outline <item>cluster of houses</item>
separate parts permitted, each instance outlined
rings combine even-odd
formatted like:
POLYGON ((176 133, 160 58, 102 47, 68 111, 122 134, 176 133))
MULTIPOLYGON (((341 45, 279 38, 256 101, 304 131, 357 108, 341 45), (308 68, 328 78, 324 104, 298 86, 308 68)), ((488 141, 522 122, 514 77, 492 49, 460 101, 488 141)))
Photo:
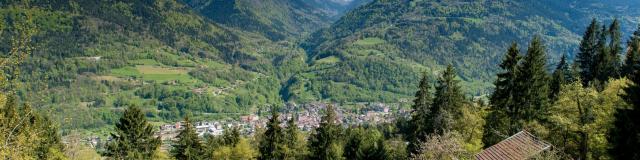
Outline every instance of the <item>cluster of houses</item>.
MULTIPOLYGON (((341 109, 341 107, 336 107, 336 111, 339 123, 345 126, 350 126, 364 124, 392 123, 398 115, 404 116, 408 115, 409 111, 397 109, 393 113, 391 108, 398 107, 380 103, 369 103, 365 104, 359 104, 366 108, 357 112, 341 109)), ((255 133, 256 129, 265 127, 270 115, 264 114, 268 116, 261 117, 255 114, 251 114, 240 117, 236 120, 201 121, 193 122, 196 131, 199 136, 210 135, 217 136, 223 134, 226 129, 238 127, 243 135, 251 135, 255 133)), ((305 131, 311 131, 319 126, 325 109, 329 104, 321 103, 298 104, 288 104, 284 107, 284 111, 279 118, 283 122, 282 127, 286 126, 286 121, 293 119, 300 130, 305 131)), ((160 126, 159 130, 157 134, 164 140, 172 140, 182 128, 185 122, 177 122, 173 124, 167 124, 160 126)))

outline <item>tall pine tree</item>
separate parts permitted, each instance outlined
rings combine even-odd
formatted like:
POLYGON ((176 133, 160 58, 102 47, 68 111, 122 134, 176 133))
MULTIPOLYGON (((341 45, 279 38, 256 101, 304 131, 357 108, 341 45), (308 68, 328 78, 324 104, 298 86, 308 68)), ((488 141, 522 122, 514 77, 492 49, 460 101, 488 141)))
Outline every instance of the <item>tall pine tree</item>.
POLYGON ((619 78, 621 74, 621 70, 620 55, 621 55, 623 51, 622 42, 622 36, 620 23, 618 19, 614 19, 614 20, 609 27, 609 38, 610 42, 609 45, 609 49, 611 57, 610 64, 612 66, 613 70, 610 71, 613 78, 619 78))
POLYGON ((517 44, 513 42, 499 67, 504 71, 501 73, 497 74, 497 79, 495 83, 496 88, 490 98, 490 104, 489 113, 487 117, 483 137, 483 142, 485 146, 490 146, 497 143, 507 137, 513 134, 515 131, 511 125, 515 124, 514 120, 518 119, 518 115, 513 112, 517 106, 516 105, 514 94, 517 92, 516 81, 518 74, 518 66, 521 59, 522 58, 517 44))
POLYGON ((186 117, 184 121, 186 123, 183 125, 184 129, 180 131, 176 138, 177 139, 172 146, 174 148, 170 151, 173 157, 178 160, 194 160, 205 159, 201 156, 204 155, 204 148, 202 143, 188 117, 186 117))
POLYGON ((407 139, 410 143, 409 144, 408 149, 411 153, 415 153, 419 148, 421 143, 428 135, 427 130, 427 126, 431 126, 428 124, 428 120, 431 116, 429 115, 432 102, 432 96, 430 91, 431 87, 427 73, 423 73, 422 78, 418 86, 418 90, 415 95, 414 103, 412 107, 411 119, 409 124, 411 129, 409 132, 410 133, 407 137, 407 139))
POLYGON ((105 155, 106 156, 116 159, 151 159, 161 144, 160 137, 154 137, 154 127, 148 123, 141 110, 137 107, 130 107, 124 110, 123 116, 120 119, 115 128, 115 133, 111 133, 112 141, 107 144, 105 155))
POLYGON ((285 134, 286 138, 284 143, 287 145, 288 151, 287 155, 287 159, 304 159, 307 154, 306 143, 304 139, 304 137, 300 131, 296 123, 294 118, 292 118, 287 122, 287 126, 285 129, 285 134))
POLYGON ((624 76, 629 76, 633 73, 634 69, 634 65, 635 66, 640 64, 640 26, 639 24, 638 28, 632 35, 627 43, 627 51, 623 68, 622 74, 624 74, 624 76))
POLYGON ((384 160, 385 158, 384 139, 382 133, 375 129, 366 129, 362 127, 350 128, 352 129, 347 130, 347 139, 344 149, 344 155, 346 159, 367 160, 384 160))
POLYGON ((456 73, 452 65, 449 65, 438 80, 436 86, 436 88, 433 106, 430 108, 430 112, 431 116, 429 122, 426 123, 431 125, 427 127, 427 134, 437 134, 439 135, 451 131, 452 127, 453 127, 454 117, 459 117, 461 113, 460 111, 464 104, 465 99, 459 85, 459 80, 455 80, 456 73))
POLYGON ((284 159, 287 154, 286 151, 285 137, 283 128, 280 125, 281 123, 279 114, 276 109, 272 109, 272 113, 271 117, 267 123, 267 129, 264 134, 263 138, 264 138, 261 142, 259 146, 260 155, 259 159, 264 160, 284 159))
POLYGON ((326 108, 326 112, 321 121, 320 125, 310 137, 309 142, 309 147, 311 154, 309 158, 316 160, 336 160, 343 159, 342 154, 342 149, 339 138, 342 134, 342 129, 337 122, 337 116, 333 106, 329 104, 326 108))
POLYGON ((618 60, 613 57, 611 51, 607 42, 607 38, 609 34, 607 27, 603 25, 600 33, 597 45, 597 52, 594 63, 594 68, 593 75, 595 79, 600 83, 595 85, 600 85, 605 82, 611 77, 615 77, 617 68, 617 64, 618 60))
POLYGON ((615 159, 640 159, 640 136, 640 97, 640 73, 636 71, 630 77, 631 82, 628 87, 624 89, 626 94, 622 96, 630 107, 631 108, 618 109, 615 115, 614 127, 611 132, 610 141, 613 147, 611 148, 610 153, 615 159))
POLYGON ((552 80, 550 86, 551 91, 550 96, 551 99, 555 99, 555 98, 560 91, 562 86, 569 83, 573 82, 572 72, 570 68, 570 65, 568 64, 566 55, 563 55, 561 58, 552 75, 552 80))
MULTIPOLYGON (((528 122, 541 119, 544 119, 546 110, 550 102, 548 98, 549 92, 549 76, 546 69, 546 54, 545 49, 539 36, 535 36, 529 46, 527 52, 518 68, 519 73, 517 77, 515 99, 515 106, 512 112, 512 121, 518 121, 515 123, 528 122)), ((522 129, 522 124, 515 124, 511 129, 522 129)))
POLYGON ((584 34, 581 42, 579 48, 579 52, 576 58, 576 63, 578 67, 581 78, 583 80, 583 84, 588 85, 594 78, 594 59, 598 52, 597 47, 598 41, 600 34, 599 25, 596 19, 594 18, 591 23, 588 27, 584 34))

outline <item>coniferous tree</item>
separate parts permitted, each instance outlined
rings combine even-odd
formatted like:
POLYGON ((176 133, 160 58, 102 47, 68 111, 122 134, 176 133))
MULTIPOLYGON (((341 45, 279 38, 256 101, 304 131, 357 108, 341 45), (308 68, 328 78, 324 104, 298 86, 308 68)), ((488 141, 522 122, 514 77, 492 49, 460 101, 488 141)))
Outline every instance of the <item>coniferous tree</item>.
POLYGON ((613 70, 609 71, 614 73, 610 73, 612 78, 616 78, 620 77, 621 71, 620 55, 621 55, 623 51, 622 42, 622 36, 620 23, 618 19, 614 19, 614 20, 609 27, 609 36, 610 44, 609 42, 610 60, 610 64, 613 69, 613 70))
POLYGON ((518 75, 518 67, 521 57, 519 49, 516 43, 513 43, 507 52, 500 66, 503 71, 502 73, 497 74, 497 79, 495 83, 496 88, 490 98, 490 112, 486 119, 486 123, 483 135, 483 142, 485 146, 490 146, 502 140, 508 136, 513 134, 514 130, 511 126, 516 122, 512 121, 517 119, 518 115, 513 112, 517 106, 516 105, 514 94, 516 93, 516 79, 518 75))
POLYGON ((550 86, 551 93, 550 95, 552 100, 555 99, 555 98, 560 91, 562 86, 569 83, 573 82, 572 72, 570 68, 570 66, 567 62, 566 57, 567 59, 566 55, 563 55, 560 60, 560 61, 556 67, 555 70, 552 75, 552 80, 550 86))
POLYGON ((322 118, 320 125, 310 137, 309 142, 309 147, 311 154, 309 158, 317 160, 334 160, 343 159, 342 154, 342 149, 339 137, 341 137, 341 127, 336 123, 337 119, 337 116, 333 106, 329 104, 326 109, 326 113, 322 118))
POLYGON ((624 64, 622 73, 626 76, 630 76, 634 70, 634 66, 639 65, 640 63, 640 26, 639 24, 638 28, 632 35, 627 43, 627 51, 624 64))
POLYGON ((428 136, 427 130, 427 126, 431 126, 428 124, 428 120, 431 116, 429 115, 432 102, 432 98, 430 90, 431 88, 427 74, 428 73, 423 73, 423 76, 419 84, 419 88, 415 95, 416 98, 412 107, 413 110, 411 115, 411 119, 409 125, 411 129, 410 130, 407 139, 410 143, 409 144, 408 149, 411 153, 415 153, 419 148, 419 146, 424 139, 428 136))
POLYGON ((240 132, 239 127, 229 127, 231 128, 227 128, 225 132, 223 133, 222 137, 223 145, 231 146, 235 147, 235 145, 237 145, 241 137, 240 136, 240 132))
POLYGON ((635 70, 630 77, 631 82, 628 87, 624 89, 625 95, 624 93, 623 98, 630 106, 630 108, 622 108, 617 110, 615 117, 614 127, 611 132, 610 141, 613 147, 611 148, 610 153, 615 159, 640 159, 640 136, 640 97, 640 74, 637 70, 637 65, 635 70))
POLYGON ((544 119, 546 110, 550 102, 548 98, 549 92, 549 76, 546 70, 546 54, 545 49, 539 36, 535 36, 529 46, 527 52, 517 70, 519 71, 516 84, 515 103, 512 115, 512 121, 516 121, 512 128, 515 130, 521 130, 524 124, 517 124, 523 122, 528 122, 541 119, 544 119))
POLYGON ((173 157, 179 160, 194 160, 205 159, 202 157, 204 150, 203 145, 188 117, 186 117, 185 120, 184 129, 180 131, 176 138, 177 139, 172 146, 173 146, 171 153, 173 157))
POLYGON ((584 34, 581 42, 579 48, 579 52, 576 58, 576 63, 578 67, 581 78, 583 80, 583 84, 588 85, 594 78, 594 59, 598 52, 597 47, 598 41, 600 34, 599 25, 596 19, 594 18, 591 23, 588 27, 584 34))
POLYGON ((437 82, 434 101, 433 105, 430 109, 431 116, 429 122, 426 123, 431 125, 427 127, 427 134, 437 134, 439 135, 445 132, 449 132, 453 128, 454 117, 459 117, 460 113, 460 109, 463 107, 465 99, 459 85, 459 81, 455 79, 456 73, 452 65, 449 65, 438 80, 437 82))
POLYGON ((287 158, 290 159, 303 159, 307 152, 306 145, 304 139, 303 140, 304 137, 299 130, 294 118, 292 118, 287 122, 287 126, 285 129, 285 137, 286 135, 285 142, 284 142, 289 150, 288 151, 287 158))
POLYGON ((607 37, 609 33, 605 25, 603 25, 600 32, 599 39, 597 45, 597 53, 595 58, 593 76, 600 84, 595 85, 601 85, 601 83, 605 82, 611 77, 615 77, 616 68, 616 64, 617 60, 615 60, 607 43, 607 37))
POLYGON ((123 116, 120 119, 115 128, 115 133, 111 133, 112 142, 108 143, 105 154, 107 156, 116 159, 151 159, 156 151, 160 147, 161 142, 159 137, 154 137, 154 130, 152 125, 148 123, 141 110, 137 107, 130 107, 124 110, 123 116))
POLYGON ((382 133, 374 129, 366 129, 362 127, 358 127, 347 130, 347 140, 344 147, 344 155, 346 159, 365 160, 382 160, 386 158, 385 156, 384 139, 382 133))
POLYGON ((285 159, 286 155, 286 148, 284 131, 282 127, 280 126, 281 122, 279 118, 279 114, 276 109, 272 109, 272 115, 267 124, 267 129, 264 134, 264 138, 261 142, 259 146, 260 155, 259 159, 266 160, 285 159))

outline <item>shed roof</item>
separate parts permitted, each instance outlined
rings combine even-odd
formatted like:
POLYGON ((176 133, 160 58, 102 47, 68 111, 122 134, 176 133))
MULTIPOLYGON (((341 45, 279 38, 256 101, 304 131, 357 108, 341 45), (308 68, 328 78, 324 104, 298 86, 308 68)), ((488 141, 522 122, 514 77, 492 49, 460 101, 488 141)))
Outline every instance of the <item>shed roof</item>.
POLYGON ((480 160, 521 160, 530 158, 550 148, 551 145, 548 143, 539 139, 532 134, 526 131, 521 131, 510 137, 490 147, 485 149, 479 153, 475 155, 475 159, 480 160))

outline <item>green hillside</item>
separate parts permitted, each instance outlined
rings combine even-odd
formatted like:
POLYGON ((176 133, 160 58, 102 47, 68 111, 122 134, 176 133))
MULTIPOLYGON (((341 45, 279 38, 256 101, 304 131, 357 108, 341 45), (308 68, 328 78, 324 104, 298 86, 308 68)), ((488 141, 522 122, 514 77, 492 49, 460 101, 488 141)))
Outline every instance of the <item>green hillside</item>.
POLYGON ((364 6, 355 9, 344 16, 330 27, 313 34, 303 45, 310 57, 308 61, 312 69, 307 73, 315 76, 300 75, 299 79, 305 79, 313 86, 319 84, 325 85, 307 89, 309 93, 321 93, 322 97, 343 101, 397 101, 397 97, 407 96, 413 94, 412 88, 420 72, 438 73, 448 64, 454 65, 459 70, 459 77, 467 87, 470 95, 480 95, 490 93, 495 72, 503 54, 511 42, 523 44, 535 35, 541 35, 551 56, 550 63, 554 64, 561 54, 567 54, 571 56, 577 52, 577 47, 585 26, 593 18, 603 19, 608 22, 615 17, 622 21, 624 33, 630 33, 635 27, 640 11, 632 9, 640 4, 626 0, 606 1, 575 1, 537 0, 515 1, 470 1, 458 0, 444 1, 422 0, 377 0, 364 6), (333 84, 338 84, 355 92, 339 93, 330 91, 333 84), (333 59, 331 65, 325 64, 327 56, 333 59), (366 97, 351 96, 351 94, 361 94, 366 97))
MULTIPOLYGON (((0 13, 4 33, 1 39, 6 42, 11 38, 13 22, 29 14, 38 31, 34 37, 34 52, 23 66, 23 86, 20 93, 23 100, 32 102, 44 112, 51 112, 55 119, 68 121, 63 128, 101 128, 112 123, 124 106, 134 105, 142 107, 146 115, 154 121, 173 122, 188 114, 198 118, 223 118, 235 113, 252 113, 260 109, 290 101, 302 103, 316 101, 355 102, 387 102, 410 101, 420 72, 439 74, 445 64, 453 63, 470 96, 490 93, 496 67, 511 40, 523 43, 536 34, 541 34, 554 59, 562 54, 574 54, 583 26, 593 17, 609 20, 615 16, 622 20, 624 33, 629 33, 640 11, 632 9, 640 4, 619 0, 603 3, 599 1, 525 1, 521 2, 493 1, 477 1, 377 0, 362 6, 368 0, 340 1, 297 0, 293 1, 275 0, 271 1, 236 0, 232 1, 209 0, 109 1, 99 3, 70 0, 35 0, 26 5, 21 2, 10 1, 1 3, 0 13), (336 21, 341 12, 348 12, 336 21)), ((0 44, 0 52, 8 54, 10 43, 0 44)))
MULTIPOLYGON (((181 3, 173 1, 112 1, 101 3, 82 1, 62 0, 55 3, 47 1, 32 1, 28 8, 21 2, 13 2, 0 8, 0 15, 4 29, 2 40, 7 43, 12 34, 12 22, 29 14, 37 30, 34 39, 34 52, 23 66, 23 80, 26 84, 22 87, 23 99, 33 103, 44 112, 51 112, 55 119, 70 122, 64 123, 63 128, 99 128, 113 123, 113 118, 121 112, 121 107, 131 105, 141 106, 148 116, 156 121, 175 121, 188 114, 198 117, 226 117, 226 113, 249 113, 260 107, 276 104, 282 104, 279 94, 281 79, 302 69, 304 62, 304 51, 288 41, 275 42, 259 34, 238 28, 224 26, 211 21, 181 3)), ((1 52, 6 54, 11 44, 5 43, 0 46, 1 52)))

